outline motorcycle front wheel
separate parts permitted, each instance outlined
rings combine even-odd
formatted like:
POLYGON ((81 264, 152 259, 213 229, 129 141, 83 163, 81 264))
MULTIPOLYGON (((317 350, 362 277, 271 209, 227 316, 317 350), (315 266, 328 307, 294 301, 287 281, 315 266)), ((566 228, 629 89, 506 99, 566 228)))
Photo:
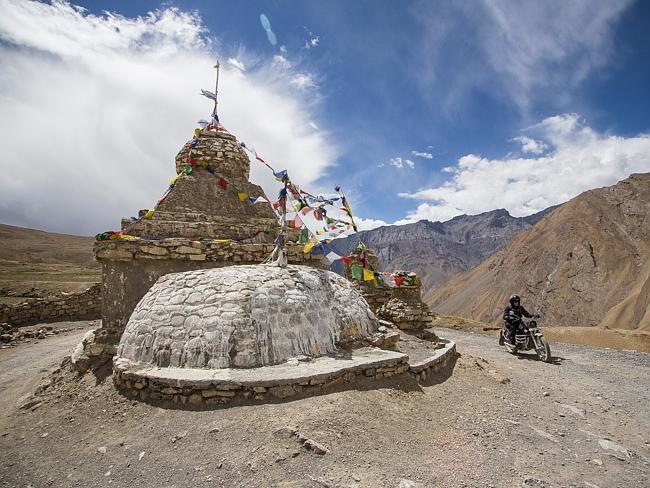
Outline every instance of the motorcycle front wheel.
POLYGON ((544 362, 550 362, 552 358, 549 344, 542 336, 537 339, 539 345, 540 346, 536 348, 536 352, 539 359, 544 362))

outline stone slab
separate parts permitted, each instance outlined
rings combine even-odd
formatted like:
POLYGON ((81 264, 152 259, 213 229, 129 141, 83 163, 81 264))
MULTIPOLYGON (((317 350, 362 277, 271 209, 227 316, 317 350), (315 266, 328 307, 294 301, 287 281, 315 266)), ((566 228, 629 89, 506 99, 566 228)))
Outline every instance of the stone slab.
POLYGON ((420 361, 411 363, 409 370, 413 373, 418 373, 429 368, 442 361, 446 358, 448 354, 453 354, 456 350, 456 344, 452 341, 444 339, 439 340, 444 344, 444 348, 436 349, 432 355, 420 361))
POLYGON ((206 388, 212 385, 218 387, 228 385, 236 385, 246 387, 269 387, 282 385, 303 383, 315 379, 325 379, 347 373, 398 364, 406 364, 408 356, 402 353, 372 348, 357 349, 346 356, 324 356, 308 362, 300 362, 296 365, 286 363, 279 365, 245 369, 226 368, 222 369, 160 368, 149 366, 136 366, 125 360, 115 360, 114 369, 120 371, 125 379, 145 378, 174 387, 185 387, 206 388))

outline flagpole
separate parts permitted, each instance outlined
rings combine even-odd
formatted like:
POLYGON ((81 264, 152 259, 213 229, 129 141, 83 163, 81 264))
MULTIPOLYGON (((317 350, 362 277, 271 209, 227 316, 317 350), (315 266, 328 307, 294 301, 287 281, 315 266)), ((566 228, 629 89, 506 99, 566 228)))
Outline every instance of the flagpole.
POLYGON ((216 75, 215 90, 214 111, 213 112, 214 118, 218 119, 217 104, 218 106, 218 86, 219 82, 220 64, 218 60, 216 64, 214 67, 217 71, 216 75))

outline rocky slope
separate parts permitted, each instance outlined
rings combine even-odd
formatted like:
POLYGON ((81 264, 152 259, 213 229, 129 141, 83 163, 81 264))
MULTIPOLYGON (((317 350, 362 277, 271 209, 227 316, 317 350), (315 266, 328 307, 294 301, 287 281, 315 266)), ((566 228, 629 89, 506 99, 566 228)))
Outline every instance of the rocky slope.
POLYGON ((633 175, 613 186, 588 191, 568 202, 513 239, 506 248, 491 256, 476 267, 455 277, 444 286, 430 293, 426 298, 434 310, 494 323, 499 322, 501 311, 510 292, 521 293, 525 307, 539 310, 547 323, 566 326, 583 325, 589 326, 598 325, 612 328, 650 330, 650 173, 633 175))
POLYGON ((555 206, 537 214, 522 218, 512 217, 504 208, 476 215, 462 215, 445 222, 434 222, 423 220, 416 223, 398 226, 384 226, 373 230, 360 232, 359 235, 332 241, 331 247, 341 254, 347 254, 359 243, 359 238, 378 255, 382 270, 391 270, 401 269, 417 272, 422 279, 424 291, 430 290, 446 282, 450 277, 459 272, 464 271, 478 264, 489 255, 502 248, 517 234, 533 225, 555 206))

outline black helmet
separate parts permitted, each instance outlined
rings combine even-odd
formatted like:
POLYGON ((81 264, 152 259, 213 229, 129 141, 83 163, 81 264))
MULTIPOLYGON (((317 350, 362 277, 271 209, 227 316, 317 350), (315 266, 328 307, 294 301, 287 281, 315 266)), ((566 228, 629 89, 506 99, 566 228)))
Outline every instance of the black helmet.
POLYGON ((510 304, 512 305, 515 301, 519 302, 521 301, 519 295, 515 294, 512 294, 509 299, 510 304))

